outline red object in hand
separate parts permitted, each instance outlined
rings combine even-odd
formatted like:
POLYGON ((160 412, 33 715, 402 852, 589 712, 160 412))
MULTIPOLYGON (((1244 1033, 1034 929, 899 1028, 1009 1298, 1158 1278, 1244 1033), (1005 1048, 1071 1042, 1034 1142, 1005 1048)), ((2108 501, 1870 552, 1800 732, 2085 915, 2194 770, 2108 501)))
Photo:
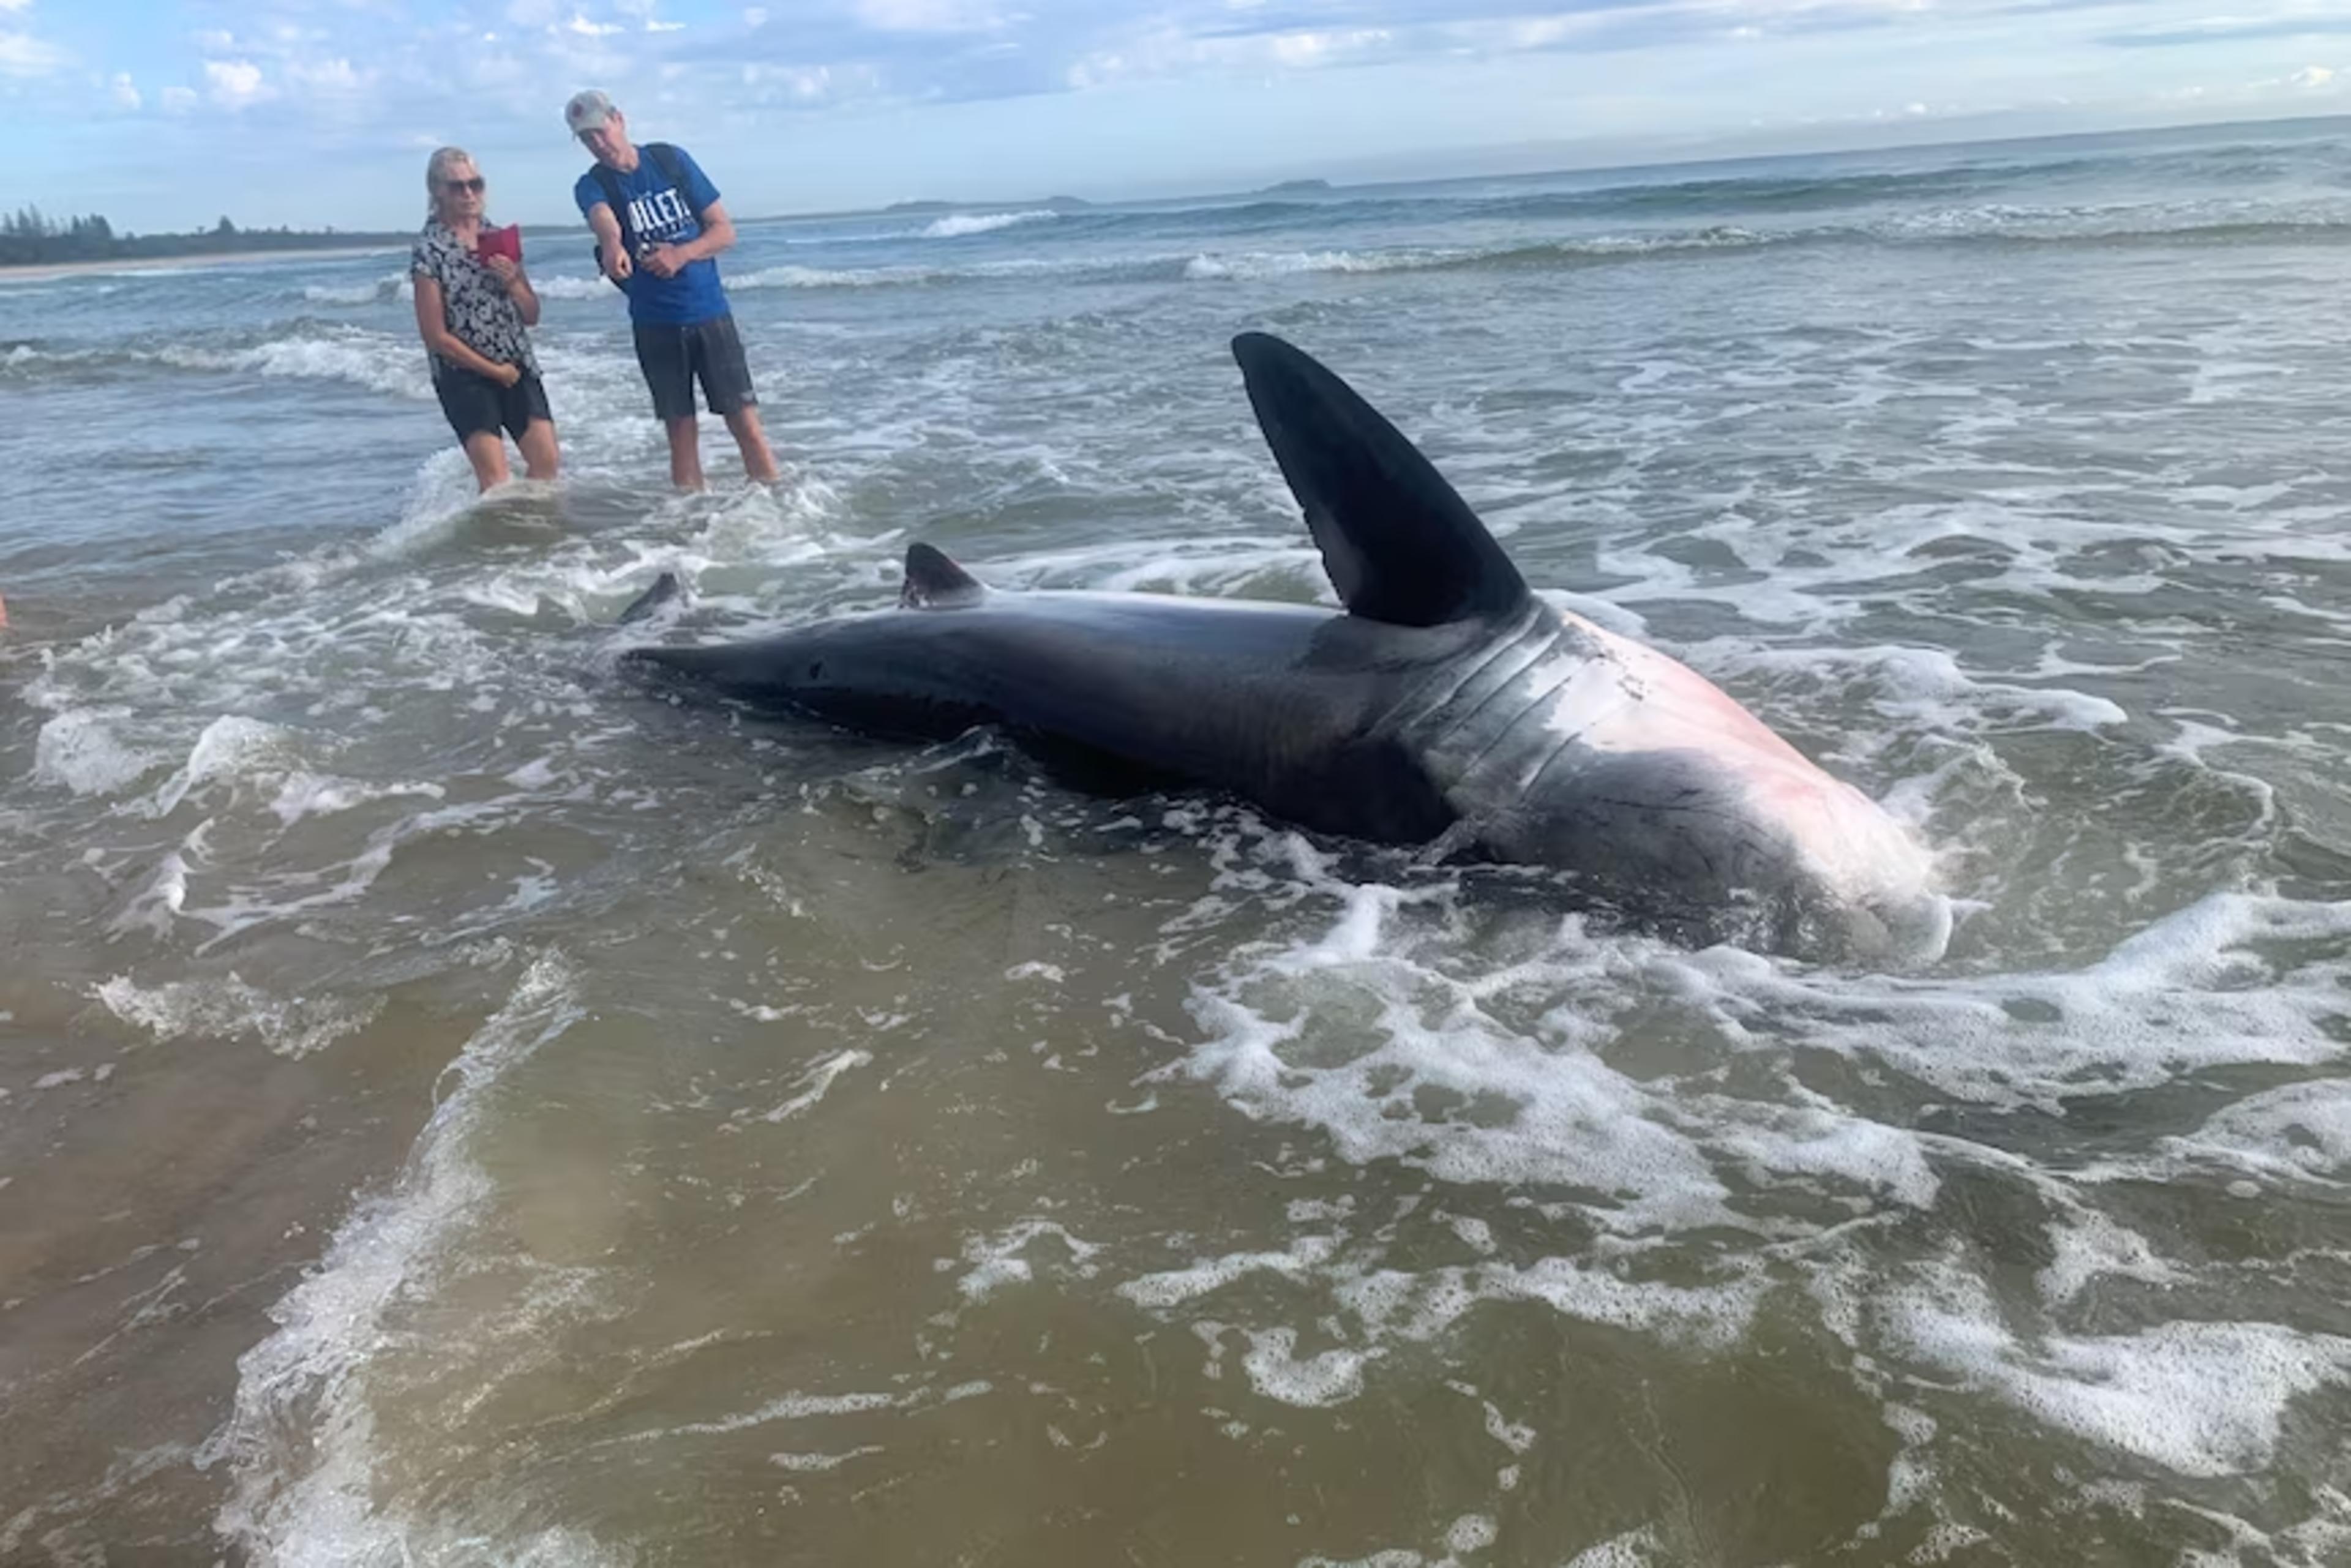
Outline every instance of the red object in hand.
POLYGON ((519 264, 522 257, 522 247, 518 225, 500 228, 484 228, 478 232, 475 252, 477 258, 486 261, 495 256, 504 256, 519 264))

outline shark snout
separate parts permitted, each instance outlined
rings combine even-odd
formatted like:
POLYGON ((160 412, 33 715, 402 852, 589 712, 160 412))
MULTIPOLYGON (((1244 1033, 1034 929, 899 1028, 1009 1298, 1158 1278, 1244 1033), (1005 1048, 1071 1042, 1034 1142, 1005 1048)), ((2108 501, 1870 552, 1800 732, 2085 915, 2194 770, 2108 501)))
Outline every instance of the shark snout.
POLYGON ((1951 899, 1937 891, 1922 888, 1870 896, 1842 905, 1846 954, 1852 957, 1900 969, 1935 963, 1946 951, 1955 922, 1951 899))

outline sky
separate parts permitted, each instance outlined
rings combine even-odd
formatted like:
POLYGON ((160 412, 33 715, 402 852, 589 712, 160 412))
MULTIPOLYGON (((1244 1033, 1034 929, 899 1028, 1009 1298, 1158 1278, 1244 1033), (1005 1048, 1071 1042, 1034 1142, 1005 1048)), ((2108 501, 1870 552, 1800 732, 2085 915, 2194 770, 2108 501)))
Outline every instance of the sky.
POLYGON ((562 126, 561 104, 579 87, 604 88, 622 107, 635 138, 674 141, 694 151, 737 216, 870 207, 904 200, 1115 199, 1238 189, 1291 177, 1359 181, 2351 111, 2351 0, 0 0, 0 97, 18 139, 0 208, 104 214, 118 230, 185 229, 228 216, 241 225, 407 229, 422 219, 426 156, 444 142, 468 147, 491 182, 491 214, 505 222, 575 221, 569 188, 587 162, 562 126))

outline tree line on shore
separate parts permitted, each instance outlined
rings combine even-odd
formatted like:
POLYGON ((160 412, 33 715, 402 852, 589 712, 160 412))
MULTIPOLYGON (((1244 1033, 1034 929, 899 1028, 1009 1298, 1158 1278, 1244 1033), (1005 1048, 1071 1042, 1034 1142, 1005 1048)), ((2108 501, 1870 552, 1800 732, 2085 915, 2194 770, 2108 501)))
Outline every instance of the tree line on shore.
POLYGON ((186 232, 141 235, 118 234, 103 215, 76 216, 63 221, 47 218, 36 206, 26 206, 0 220, 0 266, 38 265, 101 260, 174 256, 249 251, 316 249, 326 246, 406 243, 413 235, 350 231, 239 228, 224 215, 214 226, 186 232))

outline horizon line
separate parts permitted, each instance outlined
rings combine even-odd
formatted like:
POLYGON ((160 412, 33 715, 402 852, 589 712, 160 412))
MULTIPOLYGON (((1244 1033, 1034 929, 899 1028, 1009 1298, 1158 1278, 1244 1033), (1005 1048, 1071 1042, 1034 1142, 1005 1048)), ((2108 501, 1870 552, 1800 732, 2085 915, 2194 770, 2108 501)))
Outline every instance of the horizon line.
MULTIPOLYGON (((1254 184, 1198 188, 1173 194, 1090 197, 1068 195, 907 198, 870 205, 766 212, 737 218, 738 224, 768 224, 890 215, 910 209, 951 212, 1065 204, 1098 208, 1224 202, 1308 186, 1336 193, 1499 179, 1536 180, 1557 174, 1640 174, 1703 167, 1737 167, 1805 159, 2086 141, 2137 135, 2342 124, 2351 130, 2351 111, 2116 125, 2105 128, 1991 135, 1962 134, 1761 152, 1702 152, 1708 142, 1698 142, 1687 156, 1574 161, 1572 149, 1604 147, 1604 141, 1543 141, 1487 143, 1461 150, 1397 154, 1394 157, 1458 158, 1463 165, 1557 147, 1563 161, 1541 167, 1481 171, 1470 165, 1452 173, 1353 179, 1294 175, 1254 184)), ((319 235, 367 242, 413 231, 328 225, 311 228, 284 225, 235 225, 238 233, 319 235)), ((188 235, 213 232, 201 225, 192 228, 122 229, 117 237, 130 239, 188 235)), ((569 232, 578 225, 559 220, 519 223, 525 231, 569 232)), ((63 220, 106 215, 100 213, 60 214, 63 220)))
MULTIPOLYGON (((1640 173, 1696 167, 1751 164, 1829 156, 1882 154, 2035 143, 2085 141, 2121 136, 2339 123, 2351 130, 2351 111, 2116 125, 2108 128, 1991 135, 1963 135, 1757 152, 1728 152, 1612 162, 1564 162, 1541 168, 1501 172, 1469 169, 1448 174, 1353 180, 1312 175, 1281 178, 1259 184, 1191 190, 1165 196, 1082 197, 1069 195, 904 198, 875 205, 765 213, 736 221, 759 223, 884 215, 907 208, 962 210, 1074 203, 1090 208, 1216 201, 1268 194, 1288 187, 1316 185, 1332 192, 1356 192, 1489 179, 1536 179, 1560 173, 1640 173)), ((1547 141, 1487 143, 1459 151, 1463 162, 1550 147, 1601 146, 1605 143, 1547 141)), ((1449 155, 1440 151, 1396 157, 1449 155)), ((525 226, 568 227, 565 224, 525 226)))

